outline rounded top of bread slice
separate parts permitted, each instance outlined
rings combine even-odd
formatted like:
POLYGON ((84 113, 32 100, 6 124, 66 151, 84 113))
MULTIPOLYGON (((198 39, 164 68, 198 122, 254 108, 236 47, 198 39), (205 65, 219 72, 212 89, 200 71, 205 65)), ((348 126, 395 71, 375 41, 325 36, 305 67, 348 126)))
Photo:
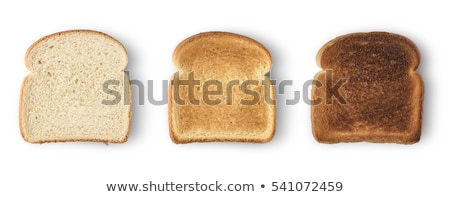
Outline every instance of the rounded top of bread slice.
MULTIPOLYGON (((374 65, 378 66, 382 65, 387 66, 385 69, 389 70, 393 68, 386 68, 390 65, 400 67, 405 67, 400 69, 415 71, 420 63, 420 54, 418 48, 412 41, 405 37, 397 34, 385 32, 369 32, 367 33, 353 33, 337 37, 324 45, 319 51, 316 58, 316 61, 319 66, 324 69, 359 69, 360 66, 367 66, 374 65), (350 59, 357 59, 359 62, 351 62, 350 59), (382 64, 379 64, 381 61, 386 61, 382 64)), ((384 69, 384 67, 379 67, 379 69, 384 69)))
POLYGON ((237 79, 253 78, 257 79, 263 77, 265 73, 270 71, 272 64, 270 53, 262 44, 250 38, 237 34, 225 32, 207 32, 195 35, 188 38, 181 42, 176 48, 173 55, 173 63, 178 70, 185 72, 200 72, 203 74, 209 74, 213 77, 233 76, 237 79))
POLYGON ((83 66, 98 65, 104 68, 115 70, 123 70, 126 66, 128 61, 126 49, 122 44, 110 36, 100 32, 89 30, 70 30, 49 35, 42 38, 29 47, 25 57, 25 63, 27 68, 31 71, 35 71, 72 70, 76 70, 83 66), (73 61, 75 58, 77 61, 73 61))

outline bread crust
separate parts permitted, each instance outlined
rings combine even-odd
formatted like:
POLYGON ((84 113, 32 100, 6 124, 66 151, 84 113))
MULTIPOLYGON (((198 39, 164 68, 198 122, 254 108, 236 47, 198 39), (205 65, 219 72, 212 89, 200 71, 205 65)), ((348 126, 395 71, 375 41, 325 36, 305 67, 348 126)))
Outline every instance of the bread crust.
MULTIPOLYGON (((109 35, 102 32, 92 30, 80 29, 72 30, 63 31, 51 34, 43 37, 39 39, 35 42, 28 48, 24 58, 27 69, 31 71, 24 79, 22 83, 20 92, 19 111, 19 127, 22 138, 27 142, 37 144, 57 142, 102 142, 106 144, 111 143, 125 143, 128 139, 132 114, 132 107, 129 108, 128 113, 128 122, 127 120, 128 128, 126 134, 123 139, 119 140, 106 140, 98 138, 72 139, 43 140, 39 140, 33 141, 29 139, 25 133, 26 128, 25 128, 23 120, 25 117, 23 110, 24 102, 25 86, 32 75, 34 71, 30 67, 29 59, 31 53, 40 43, 45 42, 49 39, 58 36, 65 34, 77 33, 92 34, 100 35, 112 41, 117 43, 121 48, 125 54, 125 63, 120 70, 122 71, 127 66, 128 60, 128 56, 125 47, 117 40, 109 35)), ((127 84, 128 92, 129 105, 132 106, 132 90, 130 82, 129 77, 126 73, 123 73, 126 80, 124 83, 127 84)))
POLYGON ((24 79, 21 86, 20 92, 19 109, 19 126, 20 132, 22 137, 25 141, 30 142, 26 135, 25 136, 25 131, 24 126, 22 121, 23 117, 23 106, 24 98, 23 100, 24 94, 24 87, 28 80, 29 76, 28 74, 24 79))
MULTIPOLYGON (((342 88, 341 93, 348 96, 348 103, 343 105, 338 103, 313 105, 311 107, 312 127, 314 138, 321 143, 358 142, 363 141, 379 143, 389 143, 412 144, 419 141, 421 133, 424 84, 419 74, 415 72, 420 62, 420 54, 418 49, 412 41, 400 35, 386 32, 372 32, 368 33, 354 33, 341 36, 327 43, 319 50, 316 60, 319 67, 332 71, 339 78, 348 78, 348 84, 342 88)), ((323 97, 325 95, 324 88, 313 87, 311 93, 313 98, 323 97)), ((318 72, 314 79, 320 81, 325 85, 325 71, 318 72)))
MULTIPOLYGON (((264 143, 268 142, 273 138, 275 131, 276 109, 275 104, 266 106, 267 122, 271 122, 263 133, 253 134, 242 132, 223 132, 219 129, 209 130, 205 130, 204 125, 197 125, 202 132, 198 132, 188 131, 183 136, 179 130, 185 128, 179 128, 180 123, 179 122, 180 117, 187 118, 177 109, 177 105, 174 101, 173 94, 173 84, 170 82, 169 89, 168 112, 169 130, 170 136, 173 142, 177 144, 191 143, 194 142, 241 142, 264 143)), ((193 71, 203 72, 198 67, 191 70, 183 66, 189 65, 185 63, 179 59, 185 58, 188 48, 194 46, 201 45, 202 40, 213 39, 227 47, 229 47, 228 42, 231 40, 238 42, 245 42, 243 45, 256 48, 255 50, 260 51, 260 56, 257 56, 268 64, 257 68, 248 68, 260 71, 260 73, 265 73, 269 71, 272 65, 270 53, 263 45, 254 40, 244 36, 226 32, 205 32, 190 37, 181 42, 174 51, 173 56, 173 61, 176 68, 181 72, 187 73, 193 71)), ((269 78, 270 84, 270 93, 271 98, 275 98, 275 95, 271 80, 269 78)), ((217 66, 221 66, 225 62, 220 62, 217 66)), ((259 79, 265 79, 262 74, 259 79)), ((171 82, 175 79, 172 75, 171 82)), ((207 68, 213 70, 215 68, 207 68)), ((236 80, 240 78, 232 78, 236 80)), ((206 123, 209 120, 205 119, 206 123)))

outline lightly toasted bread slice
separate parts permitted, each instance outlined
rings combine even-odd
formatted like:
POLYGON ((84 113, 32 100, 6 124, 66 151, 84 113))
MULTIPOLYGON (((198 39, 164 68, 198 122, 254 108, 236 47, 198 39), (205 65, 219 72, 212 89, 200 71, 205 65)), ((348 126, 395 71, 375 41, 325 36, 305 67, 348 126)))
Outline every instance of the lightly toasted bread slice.
POLYGON ((49 35, 42 38, 29 47, 25 57, 25 65, 32 72, 23 80, 19 111, 19 121, 22 138, 31 143, 82 141, 89 141, 109 143, 122 143, 127 141, 129 131, 131 114, 131 90, 128 76, 123 71, 128 62, 127 53, 123 45, 110 36, 96 31, 86 30, 70 30, 49 35))
POLYGON ((270 71, 272 64, 270 53, 265 47, 253 39, 237 34, 225 32, 208 32, 195 35, 186 39, 177 46, 173 55, 173 62, 178 71, 173 75, 169 89, 169 127, 171 139, 176 143, 223 141, 246 142, 262 143, 270 141, 273 137, 275 130, 275 112, 274 91, 271 80, 264 74, 270 71))
POLYGON ((324 45, 317 54, 317 64, 323 69, 328 70, 319 72, 314 78, 324 86, 312 86, 312 100, 322 99, 322 103, 311 106, 312 129, 315 139, 322 143, 357 142, 362 141, 384 143, 412 144, 420 141, 424 88, 423 82, 419 74, 415 72, 420 62, 419 50, 413 42, 401 35, 384 32, 372 32, 368 33, 354 33, 338 37, 324 45), (339 90, 339 94, 344 98, 346 102, 340 102, 329 94, 334 93, 332 87, 324 87, 325 84, 337 83, 341 79, 346 81, 339 90), (327 72, 332 73, 332 77, 327 77, 327 72), (325 102, 325 98, 333 99, 325 102))

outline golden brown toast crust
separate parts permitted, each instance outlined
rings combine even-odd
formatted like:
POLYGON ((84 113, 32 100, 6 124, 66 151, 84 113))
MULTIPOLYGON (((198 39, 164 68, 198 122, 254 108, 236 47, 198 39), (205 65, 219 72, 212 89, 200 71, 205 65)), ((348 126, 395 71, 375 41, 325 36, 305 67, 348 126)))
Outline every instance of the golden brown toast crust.
POLYGON ((265 95, 275 98, 273 86, 266 93, 261 81, 266 80, 271 84, 271 80, 263 75, 271 69, 271 58, 269 52, 264 46, 252 39, 237 34, 222 32, 208 32, 191 36, 179 44, 175 50, 173 56, 174 65, 179 71, 179 80, 186 80, 191 72, 200 83, 195 92, 195 97, 200 100, 198 104, 189 103, 188 88, 178 81, 172 77, 169 89, 169 124, 170 136, 174 143, 206 142, 219 141, 247 142, 262 143, 270 141, 273 137, 275 128, 275 104, 265 102, 265 95), (220 95, 210 96, 211 99, 219 99, 221 103, 212 105, 205 102, 203 86, 208 80, 217 80, 222 84, 223 90, 220 95), (238 89, 245 79, 257 81, 258 85, 250 86, 253 91, 257 92, 259 101, 251 105, 244 105, 239 103, 241 99, 249 100, 253 99, 238 89), (231 87, 232 97, 227 104, 228 82, 238 79, 238 84, 231 87), (185 104, 177 103, 174 93, 179 93, 180 98, 186 102, 185 104))
MULTIPOLYGON (((340 78, 347 81, 339 90, 340 95, 345 99, 346 103, 340 103, 336 98, 330 103, 323 102, 311 107, 312 128, 315 139, 322 143, 355 142, 363 141, 374 142, 383 142, 409 144, 420 141, 424 85, 421 77, 415 71, 420 62, 420 54, 414 43, 406 38, 396 34, 381 32, 373 32, 369 33, 357 33, 345 35, 337 38, 324 45, 320 50, 317 56, 317 63, 323 69, 332 71, 332 79, 335 84, 340 78)), ((324 98, 331 93, 327 88, 313 86, 311 99, 324 98)), ((326 85, 326 70, 317 74, 315 79, 326 85)))

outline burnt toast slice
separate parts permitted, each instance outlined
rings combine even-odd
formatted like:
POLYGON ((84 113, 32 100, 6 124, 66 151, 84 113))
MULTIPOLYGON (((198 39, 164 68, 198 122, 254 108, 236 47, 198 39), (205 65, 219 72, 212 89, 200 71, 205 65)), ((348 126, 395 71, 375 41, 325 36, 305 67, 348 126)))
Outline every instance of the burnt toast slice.
POLYGON ((338 37, 324 45, 317 54, 317 63, 323 70, 315 75, 315 81, 316 85, 312 87, 312 101, 316 101, 311 107, 312 129, 315 139, 321 143, 358 142, 362 141, 382 143, 390 143, 411 144, 420 141, 423 105, 424 85, 420 75, 415 71, 420 64, 420 56, 418 48, 412 41, 403 36, 391 33, 381 32, 372 32, 368 33, 354 33, 338 37))

